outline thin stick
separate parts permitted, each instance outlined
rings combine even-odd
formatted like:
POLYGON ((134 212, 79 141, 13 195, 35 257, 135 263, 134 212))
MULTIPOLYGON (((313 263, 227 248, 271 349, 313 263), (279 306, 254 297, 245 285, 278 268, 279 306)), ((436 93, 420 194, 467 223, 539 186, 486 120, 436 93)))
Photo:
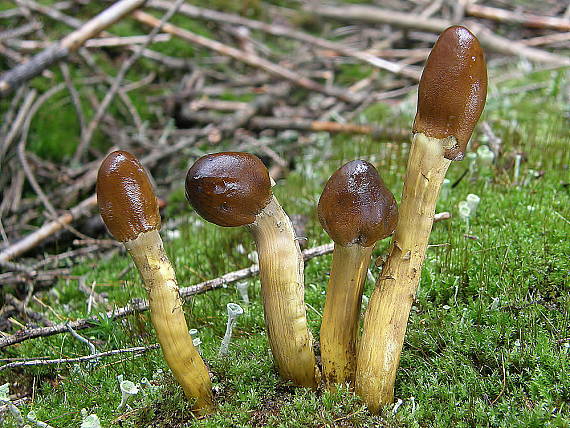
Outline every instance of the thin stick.
POLYGON ((37 93, 34 89, 28 92, 28 93, 11 127, 9 132, 2 142, 2 146, 0 148, 0 164, 4 156, 7 152, 12 142, 14 141, 21 129, 24 125, 29 112, 36 97, 37 93))
POLYGON ((550 29, 562 31, 570 31, 570 20, 561 18, 546 16, 535 15, 526 13, 515 12, 497 8, 471 3, 465 6, 465 11, 467 15, 502 22, 521 24, 526 27, 550 29))
MULTIPOLYGON (((247 27, 255 30, 262 31, 275 36, 290 38, 325 49, 334 51, 342 55, 354 58, 390 72, 408 77, 418 81, 421 73, 415 70, 405 66, 379 58, 374 55, 364 52, 354 50, 344 45, 310 35, 288 27, 272 24, 268 24, 263 22, 245 18, 240 16, 208 9, 198 7, 188 4, 184 4, 180 9, 180 13, 192 18, 216 22, 224 24, 230 24, 247 27)), ((155 0, 151 0, 146 4, 150 7, 164 9, 169 7, 170 1, 155 0)))
MULTIPOLYGON (((383 23, 404 28, 414 29, 436 33, 441 32, 453 24, 449 20, 431 18, 423 18, 417 15, 369 6, 353 5, 349 6, 345 5, 341 8, 330 6, 311 6, 308 11, 320 16, 353 22, 358 21, 373 23, 383 23)), ((526 46, 522 43, 505 38, 494 33, 477 23, 469 23, 468 27, 471 32, 476 35, 482 45, 488 49, 502 54, 525 57, 532 61, 564 65, 570 65, 570 58, 526 46)))
MULTIPOLYGON (((251 107, 241 111, 231 116, 193 111, 189 108, 185 108, 180 111, 180 116, 194 122, 210 124, 223 124, 224 128, 226 134, 236 129, 236 127, 244 127, 257 130, 273 129, 276 130, 294 130, 314 132, 322 132, 369 135, 374 139, 386 139, 398 141, 409 141, 409 131, 404 129, 380 127, 368 124, 343 123, 328 121, 317 121, 296 117, 277 117, 257 116, 248 118, 249 114, 256 112, 251 107), (231 127, 227 125, 230 123, 237 126, 231 127), (235 116, 241 118, 241 120, 235 120, 235 116)), ((259 97, 260 104, 263 100, 262 97, 270 102, 274 101, 275 96, 263 95, 259 97)))
POLYGON ((65 83, 70 94, 71 99, 77 116, 79 127, 81 132, 84 132, 86 120, 82 110, 81 101, 79 94, 71 78, 69 67, 67 63, 60 63, 60 69, 64 78, 65 83))
MULTIPOLYGON (((113 320, 122 318, 135 313, 147 311, 149 308, 148 302, 142 300, 127 306, 119 308, 90 317, 48 327, 36 328, 18 331, 14 334, 0 339, 0 349, 31 339, 41 337, 46 337, 67 332, 67 324, 77 331, 97 325, 103 320, 113 320)), ((258 265, 251 265, 250 267, 228 273, 220 277, 180 289, 180 297, 185 298, 204 293, 211 290, 221 288, 227 285, 253 276, 259 274, 259 269, 258 265)), ((328 254, 333 251, 333 244, 330 243, 308 249, 303 251, 303 257, 306 262, 313 258, 328 254)))
POLYGON ((71 326, 67 325, 67 330, 71 333, 73 337, 80 341, 84 343, 90 348, 91 354, 92 355, 96 354, 96 348, 94 344, 82 336, 77 333, 71 326))
POLYGON ((75 51, 81 47, 87 39, 94 37, 103 30, 116 22, 135 9, 141 6, 145 0, 121 0, 94 17, 77 30, 71 33, 62 40, 51 45, 50 47, 36 55, 27 62, 19 65, 0 76, 0 97, 6 95, 18 86, 38 75, 44 70, 57 62, 66 58, 70 53, 75 51))
POLYGON ((370 135, 376 139, 393 139, 397 141, 409 141, 409 132, 403 129, 385 128, 367 124, 344 123, 325 121, 315 121, 297 118, 259 117, 253 117, 249 123, 250 127, 256 129, 291 129, 303 131, 322 132, 357 134, 370 135))
POLYGON ((6 370, 19 367, 41 366, 45 365, 62 364, 67 364, 94 360, 104 357, 126 353, 144 353, 150 350, 158 349, 160 344, 151 344, 153 345, 146 346, 127 348, 108 351, 75 358, 65 358, 45 360, 42 359, 38 360, 33 360, 13 362, 0 366, 0 371, 6 370))
POLYGON ((0 42, 4 42, 5 40, 17 38, 36 31, 41 28, 40 24, 37 22, 30 22, 14 29, 4 31, 0 32, 0 42))
POLYGON ((11 128, 12 121, 17 113, 18 107, 22 98, 28 91, 22 87, 17 91, 10 101, 10 105, 6 111, 2 118, 2 124, 0 127, 0 140, 4 141, 4 137, 8 134, 8 132, 11 128))
POLYGON ((521 40, 521 44, 522 43, 527 46, 537 46, 550 44, 569 41, 570 39, 570 32, 566 32, 564 33, 555 33, 542 36, 539 36, 527 39, 521 40))
MULTIPOLYGON (((65 213, 53 220, 46 223, 38 229, 23 238, 0 252, 0 261, 8 261, 23 254, 38 245, 46 239, 73 222, 89 214, 96 205, 96 195, 92 195, 65 213)), ((155 163, 164 158, 180 151, 194 141, 193 137, 187 139, 183 139, 176 144, 168 147, 161 147, 140 160, 147 168, 153 167, 155 163)), ((93 169, 94 173, 89 173, 81 187, 91 187, 96 181, 97 171, 93 169)))
MULTIPOLYGON (((345 90, 334 86, 327 87, 316 82, 293 71, 260 57, 223 44, 217 41, 203 37, 184 29, 175 26, 171 24, 165 24, 162 28, 164 32, 169 33, 195 44, 214 51, 222 55, 228 56, 238 61, 243 62, 253 67, 261 69, 271 74, 287 80, 296 85, 312 91, 318 92, 338 98, 343 101, 350 103, 359 103, 360 97, 345 90)), ((159 20, 151 15, 137 10, 132 16, 137 20, 150 26, 158 26, 159 20)))
POLYGON ((119 90, 121 84, 128 71, 140 57, 147 46, 153 41, 154 37, 158 34, 162 27, 174 14, 183 2, 183 0, 177 0, 164 15, 161 20, 157 19, 157 23, 143 44, 138 46, 136 51, 121 67, 111 87, 102 101, 93 118, 87 126, 84 133, 82 134, 80 143, 72 159, 72 163, 79 163, 89 144, 99 123, 113 99, 115 95, 119 90))
MULTIPOLYGON (((148 38, 148 35, 141 35, 139 36, 126 36, 122 37, 118 36, 97 38, 88 40, 84 43, 84 47, 89 48, 114 47, 121 46, 130 46, 145 43, 148 38)), ((15 49, 22 51, 33 51, 49 47, 51 43, 49 42, 33 40, 12 40, 5 42, 5 44, 15 49)), ((168 34, 157 34, 152 43, 167 42, 171 40, 172 36, 168 34)))

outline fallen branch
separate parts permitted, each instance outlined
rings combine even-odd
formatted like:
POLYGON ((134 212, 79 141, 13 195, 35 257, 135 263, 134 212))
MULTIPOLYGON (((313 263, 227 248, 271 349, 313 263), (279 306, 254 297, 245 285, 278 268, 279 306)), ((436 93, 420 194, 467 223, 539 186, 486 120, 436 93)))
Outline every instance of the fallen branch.
POLYGON ((143 44, 137 47, 136 51, 128 60, 123 63, 104 98, 96 111, 94 116, 83 131, 81 135, 80 141, 72 158, 71 162, 74 164, 79 162, 86 151, 97 128, 107 109, 113 100, 115 95, 119 92, 120 86, 127 73, 143 53, 144 49, 151 43, 162 27, 174 14, 181 4, 183 0, 178 0, 170 5, 171 6, 153 29, 143 44))
POLYGON ((325 121, 315 121, 298 118, 257 117, 253 117, 249 122, 249 127, 262 130, 267 129, 285 130, 289 129, 303 131, 356 134, 370 135, 374 139, 386 139, 400 141, 409 141, 409 132, 403 129, 389 128, 380 127, 366 124, 344 123, 325 121))
POLYGON ((228 136, 236 130, 249 122, 256 113, 269 110, 276 102, 290 91, 290 85, 286 84, 278 87, 266 94, 260 95, 251 102, 247 103, 246 107, 237 111, 221 124, 220 129, 223 136, 228 136))
POLYGON ((64 59, 72 52, 76 51, 84 44, 86 40, 95 36, 103 30, 116 22, 135 9, 141 6, 146 0, 120 0, 87 22, 77 30, 71 33, 60 41, 55 43, 26 62, 17 66, 0 76, 0 97, 6 95, 18 86, 38 75, 44 70, 59 61, 64 59))
MULTIPOLYGON (((97 38, 88 40, 84 43, 84 47, 89 48, 115 47, 120 46, 127 46, 141 44, 145 43, 148 38, 147 34, 139 36, 126 36, 122 37, 118 36, 97 38)), ((15 39, 4 42, 6 45, 15 49, 25 52, 48 48, 51 44, 50 42, 33 40, 19 40, 15 39)), ((157 34, 152 43, 167 42, 171 40, 172 36, 168 34, 157 34)))
MULTIPOLYGON (((0 339, 0 349, 31 339, 41 337, 46 337, 67 332, 69 326, 75 330, 82 330, 96 325, 103 320, 113 320, 125 317, 135 313, 147 311, 149 306, 147 301, 141 300, 130 305, 112 310, 105 313, 101 313, 90 317, 48 327, 20 330, 14 334, 0 339)), ((220 277, 197 284, 189 287, 180 288, 180 297, 185 298, 204 293, 211 290, 224 287, 228 284, 232 283, 257 275, 259 271, 258 265, 254 265, 237 271, 230 272, 220 277)), ((307 261, 313 258, 331 253, 333 249, 333 243, 311 248, 303 251, 304 260, 307 261)))
MULTIPOLYGON (((197 45, 201 46, 249 65, 255 68, 261 69, 271 74, 289 81, 296 85, 306 89, 328 95, 349 103, 358 103, 362 98, 339 87, 331 87, 322 85, 289 69, 276 64, 256 55, 225 45, 217 41, 209 39, 173 25, 171 24, 166 24, 161 28, 164 32, 169 33, 197 45)), ((140 22, 150 26, 155 27, 159 24, 159 20, 153 16, 141 11, 135 11, 132 16, 140 22)))
MULTIPOLYGON (((372 23, 382 23, 404 28, 421 30, 436 33, 440 33, 453 24, 451 21, 434 18, 424 18, 417 15, 369 6, 355 5, 346 5, 342 7, 324 6, 308 6, 307 11, 320 16, 353 22, 358 21, 372 23)), ((519 42, 507 39, 492 32, 480 24, 470 22, 465 25, 474 33, 485 48, 503 54, 524 57, 532 61, 563 65, 570 65, 570 58, 565 57, 541 50, 529 47, 519 42)))
MULTIPOLYGON (((96 205, 96 195, 92 195, 54 220, 48 222, 19 241, 9 246, 0 253, 0 261, 8 261, 23 254, 38 245, 50 236, 61 230, 66 226, 89 214, 96 205)), ((163 158, 178 152, 194 141, 192 138, 182 140, 176 144, 168 147, 161 147, 148 155, 141 159, 141 163, 148 168, 152 167, 158 161, 163 158)), ((92 186, 95 182, 97 175, 95 171, 87 176, 88 180, 84 185, 92 186)))
POLYGON ((550 29, 562 31, 570 31, 570 20, 556 17, 542 16, 525 13, 511 11, 472 3, 465 6, 465 14, 472 16, 502 22, 520 24, 527 27, 536 28, 550 29))
POLYGON ((24 36, 37 30, 41 28, 39 22, 31 22, 16 28, 0 32, 0 42, 5 43, 6 40, 12 39, 24 36))
MULTIPOLYGON (((418 81, 421 74, 419 71, 407 66, 384 60, 366 52, 357 51, 341 44, 313 36, 289 27, 266 23, 246 18, 236 15, 203 8, 198 7, 188 4, 184 4, 180 9, 180 13, 191 18, 217 22, 223 24, 231 24, 246 27, 280 37, 285 37, 297 40, 314 46, 333 51, 345 56, 352 57, 381 69, 389 71, 395 74, 406 76, 418 81)), ((167 9, 172 2, 160 0, 150 0, 146 5, 152 8, 167 9)))
MULTIPOLYGON (((292 117, 282 118, 278 117, 256 116, 250 118, 246 117, 246 113, 256 113, 252 110, 235 113, 236 117, 239 113, 242 120, 234 122, 240 127, 245 127, 250 129, 261 130, 269 129, 278 130, 293 130, 315 132, 322 132, 354 134, 370 135, 373 139, 377 139, 401 141, 409 141, 410 137, 409 132, 403 129, 391 128, 385 128, 367 124, 345 123, 326 121, 316 121, 308 119, 292 117)), ((228 115, 222 115, 210 112, 204 112, 194 111, 190 108, 185 108, 180 111, 181 118, 193 122, 211 124, 224 124, 228 123, 228 115)), ((233 122, 233 115, 231 115, 230 123, 233 122)), ((265 95, 258 98, 269 96, 265 95)))
POLYGON ((96 205, 96 195, 92 195, 70 210, 56 219, 48 222, 38 229, 14 244, 10 246, 0 253, 0 261, 8 261, 28 251, 36 246, 50 236, 61 230, 66 226, 88 214, 96 205))
POLYGON ((527 46, 534 46, 547 45, 549 44, 565 42, 570 40, 570 32, 563 33, 555 33, 542 36, 539 36, 527 39, 521 40, 521 44, 522 43, 527 46))
POLYGON ((151 344, 153 345, 146 346, 127 348, 114 350, 92 354, 85 356, 73 358, 47 359, 41 359, 13 362, 0 366, 0 371, 1 371, 13 368, 34 366, 38 366, 58 364, 67 364, 88 361, 95 360, 104 357, 126 353, 135 353, 137 354, 144 353, 150 350, 158 349, 160 345, 158 344, 151 344))
MULTIPOLYGON (((37 3, 31 0, 19 0, 23 5, 54 20, 62 23, 72 28, 78 29, 84 26, 84 22, 72 16, 66 14, 53 7, 48 7, 37 3)), ((169 67, 177 69, 186 69, 190 68, 189 63, 186 59, 167 56, 150 49, 143 49, 143 56, 152 60, 166 65, 169 67)), ((102 36, 111 38, 116 36, 105 31, 104 31, 99 34, 102 36)), ((136 46, 129 46, 128 49, 134 52, 136 51, 136 46)))

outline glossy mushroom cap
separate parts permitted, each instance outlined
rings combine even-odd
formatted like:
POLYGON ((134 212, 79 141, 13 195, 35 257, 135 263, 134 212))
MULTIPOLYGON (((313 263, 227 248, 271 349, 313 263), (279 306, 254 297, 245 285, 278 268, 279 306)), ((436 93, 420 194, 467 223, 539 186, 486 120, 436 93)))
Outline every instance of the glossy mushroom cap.
POLYGON ((141 233, 160 229, 161 222, 158 203, 147 173, 137 159, 131 154, 125 151, 114 151, 106 157, 99 168, 97 180, 97 200, 102 218, 107 227, 116 240, 124 242, 137 238, 141 233))
POLYGON ((452 26, 441 34, 430 53, 419 84, 418 107, 413 129, 414 133, 422 133, 430 137, 442 139, 453 135, 458 143, 445 151, 445 158, 452 160, 459 160, 463 159, 466 146, 484 107, 487 89, 487 72, 483 51, 476 37, 468 30, 461 26, 452 26))
POLYGON ((197 160, 187 173, 186 182, 186 197, 195 210, 206 220, 215 224, 228 227, 241 226, 253 223, 260 212, 269 202, 272 196, 270 178, 267 169, 259 158, 249 153, 228 152, 206 155, 197 160))
POLYGON ((329 179, 321 195, 318 206, 318 215, 322 226, 332 239, 338 244, 344 246, 355 244, 365 247, 372 246, 379 240, 391 235, 396 227, 398 216, 397 204, 391 192, 386 188, 375 167, 368 162, 361 160, 356 160, 347 163, 337 170, 329 179))

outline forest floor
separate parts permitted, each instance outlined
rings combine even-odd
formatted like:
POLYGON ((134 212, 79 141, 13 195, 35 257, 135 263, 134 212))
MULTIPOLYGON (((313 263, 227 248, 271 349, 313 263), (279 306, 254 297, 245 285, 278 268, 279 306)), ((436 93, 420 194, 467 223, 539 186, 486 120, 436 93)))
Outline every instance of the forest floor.
MULTIPOLYGON (((250 304, 244 302, 234 283, 187 298, 184 305, 189 328, 197 329, 202 355, 212 373, 217 411, 206 419, 194 419, 184 396, 166 366, 146 311, 115 320, 102 316, 87 329, 77 331, 101 352, 141 346, 146 350, 102 357, 93 364, 86 362, 0 368, 0 385, 9 381, 12 398, 24 416, 34 410, 37 419, 55 427, 79 427, 82 409, 97 414, 103 427, 206 427, 501 426, 570 427, 570 103, 569 68, 539 66, 526 60, 489 55, 489 90, 486 108, 468 149, 473 154, 483 145, 500 146, 500 156, 487 168, 476 155, 452 164, 447 176, 451 182, 438 201, 437 212, 449 211, 452 217, 434 224, 417 296, 412 309, 394 395, 400 406, 387 406, 380 415, 371 415, 355 395, 344 388, 335 393, 295 388, 280 379, 274 367, 265 332, 258 277, 247 278, 250 304), (238 320, 227 357, 217 356, 226 325, 226 303, 239 303, 246 311, 238 320), (117 410, 121 397, 117 376, 140 384, 140 392, 130 399, 127 409, 117 410), (458 215, 458 203, 472 193, 482 198, 476 212, 467 222, 458 215)), ((250 266, 255 244, 246 228, 221 228, 203 221, 185 201, 183 182, 187 168, 201 154, 245 147, 273 162, 285 159, 287 164, 273 191, 286 211, 302 226, 306 249, 331 242, 316 216, 316 205, 326 180, 341 165, 356 158, 371 161, 399 202, 409 145, 405 140, 367 135, 334 135, 327 132, 279 131, 236 141, 231 137, 203 139, 180 150, 167 166, 152 169, 162 201, 163 239, 182 288, 250 266), (265 138, 273 153, 261 149, 250 141, 265 138), (293 140, 297 143, 293 154, 286 146, 293 140)), ((101 251, 71 260, 60 259, 53 268, 66 268, 66 274, 43 283, 9 280, 1 286, 5 312, 0 312, 0 329, 7 338, 24 324, 58 324, 102 313, 147 297, 138 273, 124 250, 110 242, 99 224, 95 243, 101 251), (11 301, 7 294, 26 299, 28 315, 42 314, 34 321, 5 310, 11 301)), ((29 152, 56 164, 66 163, 74 155, 80 130, 69 94, 63 92, 38 111, 28 138, 29 152)), ((348 115, 353 122, 409 130, 415 115, 417 87, 403 85, 409 89, 397 97, 329 115, 339 120, 348 115)), ((161 115, 163 101, 147 101, 178 90, 168 82, 182 71, 164 73, 145 59, 127 77, 133 83, 154 72, 154 86, 135 88, 129 93, 147 128, 175 126, 161 115)), ((90 354, 87 345, 67 333, 29 339, 0 349, 0 364, 39 359, 72 358, 90 354)), ((331 256, 322 255, 305 262, 305 295, 309 326, 317 345, 331 256)), ((334 83, 350 86, 369 78, 376 80, 384 77, 367 64, 338 64, 334 83)), ((98 130, 87 159, 96 170, 98 155, 121 142, 98 130)), ((187 43, 175 40, 151 45, 166 55, 193 57, 187 43)), ((175 24, 214 37, 214 29, 176 15, 175 24)), ((140 33, 145 28, 128 20, 109 29, 122 36, 140 33)), ((44 76, 33 81, 35 90, 43 91, 64 78, 57 67, 51 81, 44 76)), ((226 89, 217 98, 249 103, 255 96, 226 89)), ((205 71, 206 79, 231 69, 231 63, 211 59, 211 69, 205 71)), ((39 257, 67 250, 67 244, 52 244, 27 257, 39 257)), ((154 147, 153 134, 148 130, 148 142, 137 140, 139 156, 154 147)), ((111 114, 126 120, 129 116, 123 106, 111 105, 111 114)), ((390 241, 377 243, 374 260, 383 258, 390 241)), ((263 39, 270 48, 283 53, 284 46, 273 39, 263 39)), ((73 79, 87 79, 84 68, 72 69, 73 79)), ((201 70, 208 66, 208 55, 198 52, 201 70)), ((95 109, 82 94, 88 120, 95 109)), ((372 277, 380 275, 381 261, 370 266, 372 277)), ((4 427, 17 426, 4 410, 4 427)), ((294 104, 294 108, 310 110, 309 100, 294 104)), ((62 34, 62 28, 51 26, 48 35, 62 34)), ((364 293, 369 296, 375 284, 369 279, 364 293)), ((3 11, 15 7, 11 2, 0 1, 3 11)), ((110 73, 109 60, 96 59, 110 73)), ((0 108, 9 111, 9 100, 1 100, 0 108)), ((323 104, 323 95, 316 95, 312 101, 323 104)), ((29 198, 35 192, 26 186, 24 190, 29 198)), ((90 87, 85 92, 102 95, 90 87)), ((127 136, 136 140, 134 129, 127 136)))

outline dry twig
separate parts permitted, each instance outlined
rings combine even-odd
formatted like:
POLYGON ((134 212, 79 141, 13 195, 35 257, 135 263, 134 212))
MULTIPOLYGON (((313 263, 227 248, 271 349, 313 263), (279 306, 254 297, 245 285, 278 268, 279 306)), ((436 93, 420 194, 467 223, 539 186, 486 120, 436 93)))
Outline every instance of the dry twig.
POLYGON ((570 20, 562 18, 535 15, 531 14, 512 11, 472 3, 466 5, 465 10, 466 14, 475 17, 488 19, 500 22, 514 23, 533 28, 542 28, 563 31, 570 31, 570 20))
POLYGON ((157 20, 157 23, 143 44, 137 47, 136 52, 127 61, 123 63, 112 85, 96 112, 93 118, 87 126, 84 133, 82 133, 80 142, 72 159, 72 163, 78 163, 86 150, 90 142, 99 123, 113 99, 128 71, 140 57, 147 46, 153 41, 154 37, 158 34, 162 27, 174 14, 183 2, 183 0, 178 0, 171 4, 171 8, 164 15, 161 20, 157 20))
MULTIPOLYGON (((198 7, 188 4, 181 6, 180 12, 188 17, 217 22, 223 24, 230 24, 242 26, 267 33, 275 36, 291 38, 314 46, 333 51, 345 56, 352 57, 381 69, 389 71, 396 74, 406 76, 418 81, 421 73, 417 70, 403 65, 388 61, 368 53, 354 50, 344 45, 310 35, 306 33, 287 27, 258 21, 231 14, 198 7)), ((150 7, 162 9, 169 7, 170 2, 161 0, 151 0, 146 4, 150 7)))
POLYGON ((72 52, 76 51, 83 45, 85 41, 97 35, 104 29, 121 19, 124 16, 142 5, 145 0, 121 0, 106 9, 77 30, 71 33, 60 41, 55 43, 45 50, 41 52, 28 61, 16 67, 0 76, 0 96, 4 96, 20 85, 39 74, 44 70, 53 64, 65 58, 72 52))
MULTIPOLYGON (((165 24, 162 30, 192 43, 214 51, 222 55, 228 56, 236 60, 247 64, 253 67, 261 69, 271 74, 287 80, 298 86, 302 87, 311 91, 319 92, 327 95, 332 96, 349 103, 358 103, 362 98, 341 88, 330 86, 324 86, 287 68, 281 66, 256 55, 225 45, 219 41, 212 40, 175 26, 171 24, 165 24)), ((159 20, 151 15, 137 10, 133 15, 135 19, 150 26, 158 26, 159 20)))
POLYGON ((103 357, 126 353, 132 353, 139 354, 144 353, 150 350, 158 349, 160 345, 158 344, 151 344, 153 345, 120 349, 97 353, 92 354, 85 356, 73 358, 47 359, 39 359, 23 361, 16 361, 0 366, 0 371, 7 370, 12 368, 62 364, 66 364, 82 362, 96 360, 103 357))
MULTIPOLYGON (((358 21, 372 23, 383 23, 404 28, 421 30, 435 33, 439 33, 453 24, 449 20, 433 18, 426 19, 413 14, 369 6, 357 5, 346 5, 342 7, 326 6, 311 6, 307 10, 317 15, 351 22, 358 21)), ((570 58, 565 57, 541 50, 529 47, 519 42, 507 39, 492 32, 480 24, 473 22, 469 22, 465 25, 474 33, 485 48, 503 54, 525 57, 532 61, 564 65, 570 65, 570 58)))
MULTIPOLYGON (((91 317, 56 325, 49 327, 21 330, 14 334, 0 339, 0 349, 18 343, 34 338, 50 336, 67 332, 68 325, 75 330, 81 330, 97 324, 102 320, 112 320, 122 318, 132 314, 149 310, 148 302, 144 301, 138 301, 130 305, 99 314, 91 317)), ((258 265, 253 265, 247 268, 228 273, 220 277, 210 280, 202 282, 193 286, 180 288, 180 296, 184 298, 203 293, 214 289, 221 288, 235 282, 257 275, 259 271, 258 265)), ((307 261, 313 258, 331 253, 333 248, 333 244, 326 244, 303 251, 304 260, 307 261)))

